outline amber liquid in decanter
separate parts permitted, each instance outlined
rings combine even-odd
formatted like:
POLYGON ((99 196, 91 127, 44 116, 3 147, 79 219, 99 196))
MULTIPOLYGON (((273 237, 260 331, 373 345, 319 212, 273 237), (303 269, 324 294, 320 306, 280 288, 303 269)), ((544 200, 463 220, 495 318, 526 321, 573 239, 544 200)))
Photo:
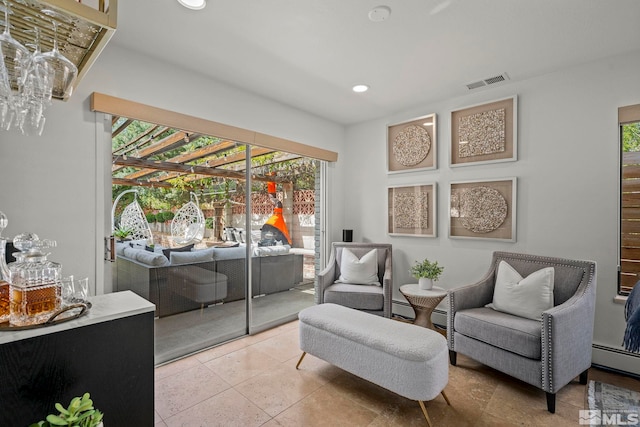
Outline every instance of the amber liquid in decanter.
POLYGON ((46 322, 51 316, 55 312, 60 308, 61 300, 61 288, 56 282, 50 282, 45 284, 23 288, 11 286, 11 305, 10 309, 11 315, 11 324, 17 326, 24 326, 38 324, 46 322))
POLYGON ((10 315, 10 304, 9 283, 5 281, 0 279, 0 323, 4 323, 9 321, 10 315))

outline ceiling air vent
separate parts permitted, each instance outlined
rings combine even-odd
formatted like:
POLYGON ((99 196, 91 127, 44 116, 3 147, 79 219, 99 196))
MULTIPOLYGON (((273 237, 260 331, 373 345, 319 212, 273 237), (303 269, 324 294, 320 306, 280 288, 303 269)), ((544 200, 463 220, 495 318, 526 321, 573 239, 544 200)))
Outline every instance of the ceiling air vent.
POLYGON ((499 83, 504 81, 509 80, 508 74, 504 73, 497 76, 495 76, 482 80, 470 83, 466 85, 469 90, 475 89, 489 85, 499 83))

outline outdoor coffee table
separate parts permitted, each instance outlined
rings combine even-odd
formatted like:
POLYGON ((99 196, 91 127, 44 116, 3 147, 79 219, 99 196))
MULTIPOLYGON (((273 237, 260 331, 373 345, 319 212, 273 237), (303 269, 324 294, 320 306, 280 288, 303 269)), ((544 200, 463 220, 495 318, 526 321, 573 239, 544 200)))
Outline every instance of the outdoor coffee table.
POLYGON ((421 290, 418 284, 405 284, 399 288, 401 293, 407 300, 414 310, 415 314, 414 324, 417 325, 435 330, 434 326, 431 320, 432 313, 435 308, 444 298, 447 294, 447 290, 435 286, 428 290, 421 290))

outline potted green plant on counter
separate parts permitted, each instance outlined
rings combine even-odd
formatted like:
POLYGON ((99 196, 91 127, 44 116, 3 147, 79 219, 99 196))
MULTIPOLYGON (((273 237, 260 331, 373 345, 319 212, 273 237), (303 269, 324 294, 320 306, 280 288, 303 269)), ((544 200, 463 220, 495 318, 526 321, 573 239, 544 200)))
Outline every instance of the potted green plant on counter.
POLYGON ((56 414, 49 414, 44 421, 40 421, 32 424, 28 427, 78 426, 79 427, 99 427, 103 426, 102 420, 104 415, 98 410, 93 407, 93 402, 90 397, 90 393, 84 393, 83 397, 74 397, 66 409, 61 403, 56 403, 55 407, 59 412, 56 414))
POLYGON ((433 282, 438 280, 444 269, 444 267, 438 265, 438 261, 432 262, 425 258, 422 262, 416 261, 414 265, 409 270, 413 276, 419 280, 419 285, 420 289, 427 290, 431 289, 433 286, 433 282))

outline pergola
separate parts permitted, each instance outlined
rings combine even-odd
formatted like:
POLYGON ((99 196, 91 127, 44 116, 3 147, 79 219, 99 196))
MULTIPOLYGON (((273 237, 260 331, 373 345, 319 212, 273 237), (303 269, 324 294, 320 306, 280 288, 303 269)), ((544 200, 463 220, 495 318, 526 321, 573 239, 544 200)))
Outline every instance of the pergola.
MULTIPOLYGON (((112 183, 118 185, 148 187, 173 187, 169 180, 181 178, 188 182, 210 177, 217 177, 238 180, 245 180, 245 164, 246 151, 242 143, 184 131, 113 115, 112 122, 112 139, 114 143, 112 158, 112 183)), ((253 146, 250 150, 251 159, 260 159, 259 165, 252 171, 252 181, 290 182, 290 179, 282 178, 267 172, 269 166, 286 161, 301 159, 301 155, 286 153, 267 148, 253 146)))

